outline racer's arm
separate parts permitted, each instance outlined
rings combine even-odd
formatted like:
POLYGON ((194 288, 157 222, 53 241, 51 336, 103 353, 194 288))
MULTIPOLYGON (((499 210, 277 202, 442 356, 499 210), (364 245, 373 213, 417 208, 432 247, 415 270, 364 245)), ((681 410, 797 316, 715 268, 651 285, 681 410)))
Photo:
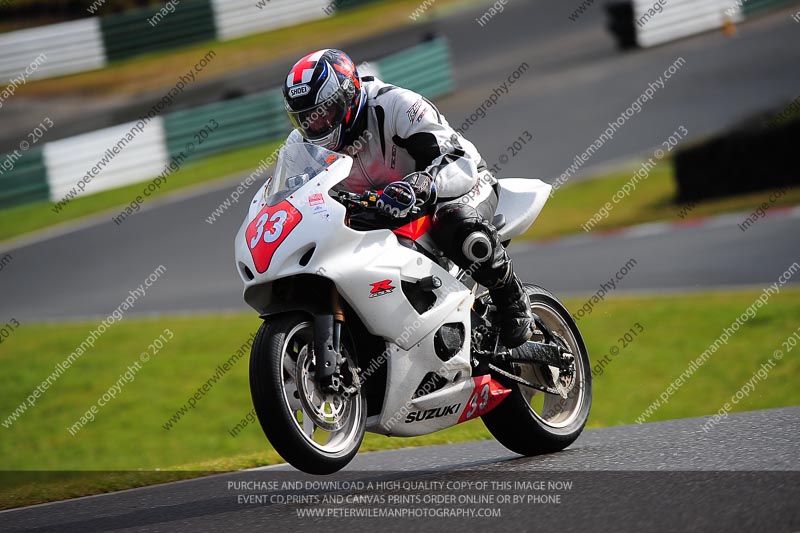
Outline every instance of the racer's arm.
POLYGON ((423 97, 409 90, 400 89, 395 91, 391 113, 386 113, 394 122, 394 134, 392 141, 398 146, 407 150, 416 162, 416 171, 426 171, 432 176, 439 202, 451 200, 461 197, 473 188, 479 177, 478 166, 482 160, 474 146, 457 133, 433 104, 423 97))

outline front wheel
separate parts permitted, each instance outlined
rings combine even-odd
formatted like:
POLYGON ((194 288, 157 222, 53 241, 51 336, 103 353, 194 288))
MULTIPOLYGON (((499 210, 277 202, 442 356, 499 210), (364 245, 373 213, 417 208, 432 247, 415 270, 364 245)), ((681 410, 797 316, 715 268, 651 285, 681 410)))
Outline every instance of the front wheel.
POLYGON ((549 292, 538 286, 526 284, 525 288, 529 298, 531 309, 560 340, 566 344, 575 359, 575 371, 571 379, 559 378, 557 369, 544 365, 518 364, 514 362, 509 370, 531 383, 552 386, 556 380, 563 380, 557 385, 568 391, 565 398, 534 389, 502 376, 497 379, 513 391, 497 408, 482 417, 487 428, 498 441, 513 452, 528 456, 561 451, 577 439, 587 422, 592 400, 591 368, 584 342, 575 322, 561 302, 549 292))
MULTIPOLYGON (((312 474, 330 474, 346 466, 357 453, 365 433, 366 417, 366 400, 360 391, 350 394, 332 394, 321 391, 314 380, 315 370, 313 352, 313 321, 303 314, 290 314, 265 320, 258 332, 251 350, 250 367, 250 384, 252 400, 263 431, 277 452, 297 469, 312 474)), ((343 383, 350 388, 355 382, 356 357, 353 343, 347 332, 343 329, 341 374, 343 383)))

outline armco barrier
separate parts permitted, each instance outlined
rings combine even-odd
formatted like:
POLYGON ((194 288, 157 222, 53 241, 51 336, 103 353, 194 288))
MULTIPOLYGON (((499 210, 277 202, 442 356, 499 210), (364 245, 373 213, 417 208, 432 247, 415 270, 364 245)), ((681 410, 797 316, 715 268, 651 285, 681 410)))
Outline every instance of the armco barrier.
POLYGON ((723 27, 727 22, 739 22, 742 18, 741 11, 736 3, 732 0, 667 0, 660 13, 653 10, 654 0, 634 0, 633 5, 634 26, 637 33, 637 42, 640 47, 649 47, 688 36, 723 27))
POLYGON ((167 4, 151 8, 141 8, 121 13, 38 27, 0 34, 0 79, 17 77, 39 53, 45 53, 49 61, 31 78, 43 78, 82 72, 105 67, 109 62, 159 50, 163 50, 215 39, 226 40, 275 29, 329 16, 340 3, 327 0, 181 0, 172 11, 159 16, 159 11, 167 4), (158 23, 151 25, 149 21, 155 17, 158 23))
POLYGON ((14 154, 5 154, 0 157, 0 209, 20 204, 39 201, 48 199, 49 191, 47 176, 42 153, 42 148, 38 147, 25 152, 18 152, 14 154))
POLYGON ((745 0, 742 9, 745 16, 765 10, 780 7, 797 1, 795 0, 745 0))
POLYGON ((268 0, 263 3, 263 9, 259 9, 255 6, 260 0, 211 0, 216 20, 218 37, 222 40, 226 40, 242 36, 297 24, 302 22, 326 17, 324 10, 330 2, 326 0, 268 0))
POLYGON ((608 5, 606 10, 609 20, 608 27, 621 49, 636 47, 649 47, 708 31, 722 28, 729 24, 734 24, 755 13, 791 3, 798 0, 660 0, 629 0, 608 5))
POLYGON ((406 88, 423 94, 429 98, 434 98, 452 91, 453 83, 452 63, 450 59, 447 41, 443 39, 434 39, 410 49, 384 58, 379 64, 380 78, 388 83, 399 84, 406 88))
POLYGON ((99 18, 87 19, 0 34, 0 79, 5 84, 6 80, 21 75, 37 57, 43 54, 46 60, 30 75, 30 79, 44 78, 105 67, 106 60, 99 18))
MULTIPOLYGON (((129 141, 115 151, 114 147, 133 130, 136 123, 132 122, 45 144, 43 155, 25 154, 29 159, 19 161, 12 171, 0 174, 0 206, 5 207, 48 198, 56 202, 66 197, 89 172, 93 174, 78 192, 81 196, 146 180, 161 174, 168 163, 182 154, 181 161, 193 161, 220 152, 284 138, 292 128, 285 113, 280 90, 274 89, 163 115, 152 120, 129 141), (207 135, 199 133, 208 125, 207 135)), ((367 65, 359 65, 359 73, 379 76, 385 81, 412 89, 429 98, 436 98, 452 90, 454 84, 449 49, 445 39, 439 37, 367 65)), ((0 157, 0 170, 4 158, 0 157)))
POLYGON ((279 138, 292 128, 283 108, 282 96, 280 90, 272 90, 230 100, 172 113, 165 117, 165 122, 168 150, 171 158, 176 157, 187 150, 187 145, 191 143, 195 151, 192 157, 203 157, 231 149, 259 143, 279 138), (200 131, 213 121, 216 125, 205 140, 200 135, 200 131))
POLYGON ((77 183, 90 174, 83 188, 78 187, 82 196, 142 181, 161 173, 168 162, 164 129, 162 117, 156 117, 144 126, 143 130, 132 135, 136 121, 93 132, 48 143, 43 147, 51 200, 56 202, 67 196, 77 183))
POLYGON ((104 43, 108 60, 112 61, 127 58, 138 54, 179 47, 198 42, 213 40, 216 36, 214 17, 209 0, 196 0, 190 2, 180 3, 173 12, 160 15, 160 8, 139 9, 107 16, 100 18, 104 43))

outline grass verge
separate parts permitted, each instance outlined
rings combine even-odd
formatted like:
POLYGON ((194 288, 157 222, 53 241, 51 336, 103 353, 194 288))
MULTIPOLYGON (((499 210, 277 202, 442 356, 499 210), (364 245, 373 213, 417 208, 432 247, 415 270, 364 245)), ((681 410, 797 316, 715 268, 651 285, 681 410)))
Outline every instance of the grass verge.
MULTIPOLYGON (((256 423, 250 423, 234 437, 230 432, 250 411, 246 353, 167 430, 170 420, 260 326, 257 316, 235 315, 130 319, 113 326, 12 424, 7 418, 44 378, 82 342, 97 323, 51 324, 22 324, 0 347, 0 388, 5 392, 0 398, 0 468, 4 471, 0 493, 0 509, 116 490, 153 483, 280 462, 256 423), (68 429, 133 366, 167 327, 173 336, 104 407, 74 437, 68 429)), ((631 423, 759 296, 760 290, 650 297, 608 298, 579 324, 595 362, 617 345, 621 354, 595 373, 593 410, 589 428, 631 423), (638 322, 643 330, 626 349, 618 340, 638 322)), ((800 308, 800 289, 784 287, 676 392, 666 404, 649 417, 649 421, 707 415, 717 412, 796 329, 800 308)), ((786 357, 770 372, 768 384, 762 383, 733 409, 740 411, 800 404, 800 390, 795 386, 800 363, 796 357, 786 357)), ((366 435, 362 451, 428 445, 492 438, 479 420, 427 436, 405 439, 366 435)), ((566 301, 569 308, 578 309, 584 302, 574 299, 566 301)))
MULTIPOLYGON (((559 189, 548 202, 539 218, 525 236, 529 238, 549 238, 584 232, 582 226, 588 223, 608 201, 612 206, 607 217, 590 226, 591 231, 611 230, 648 222, 661 221, 678 221, 695 217, 742 211, 752 210, 768 200, 773 191, 763 191, 704 201, 694 204, 677 204, 674 200, 677 195, 677 187, 669 162, 663 162, 651 172, 648 178, 639 182, 629 196, 614 205, 612 198, 633 176, 633 171, 618 171, 593 179, 572 182, 559 189)), ((772 204, 770 208, 800 204, 800 187, 789 190, 772 204)))

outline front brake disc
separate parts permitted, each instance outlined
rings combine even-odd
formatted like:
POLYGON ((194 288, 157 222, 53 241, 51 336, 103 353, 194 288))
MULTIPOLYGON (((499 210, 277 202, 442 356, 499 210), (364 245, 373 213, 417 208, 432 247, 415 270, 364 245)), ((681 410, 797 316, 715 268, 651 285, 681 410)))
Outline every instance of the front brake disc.
POLYGON ((350 412, 351 402, 344 395, 327 393, 321 391, 314 377, 314 372, 311 368, 313 364, 313 359, 307 346, 304 346, 298 355, 296 365, 297 386, 304 415, 310 417, 315 425, 324 430, 332 432, 339 430, 344 426, 350 412))

